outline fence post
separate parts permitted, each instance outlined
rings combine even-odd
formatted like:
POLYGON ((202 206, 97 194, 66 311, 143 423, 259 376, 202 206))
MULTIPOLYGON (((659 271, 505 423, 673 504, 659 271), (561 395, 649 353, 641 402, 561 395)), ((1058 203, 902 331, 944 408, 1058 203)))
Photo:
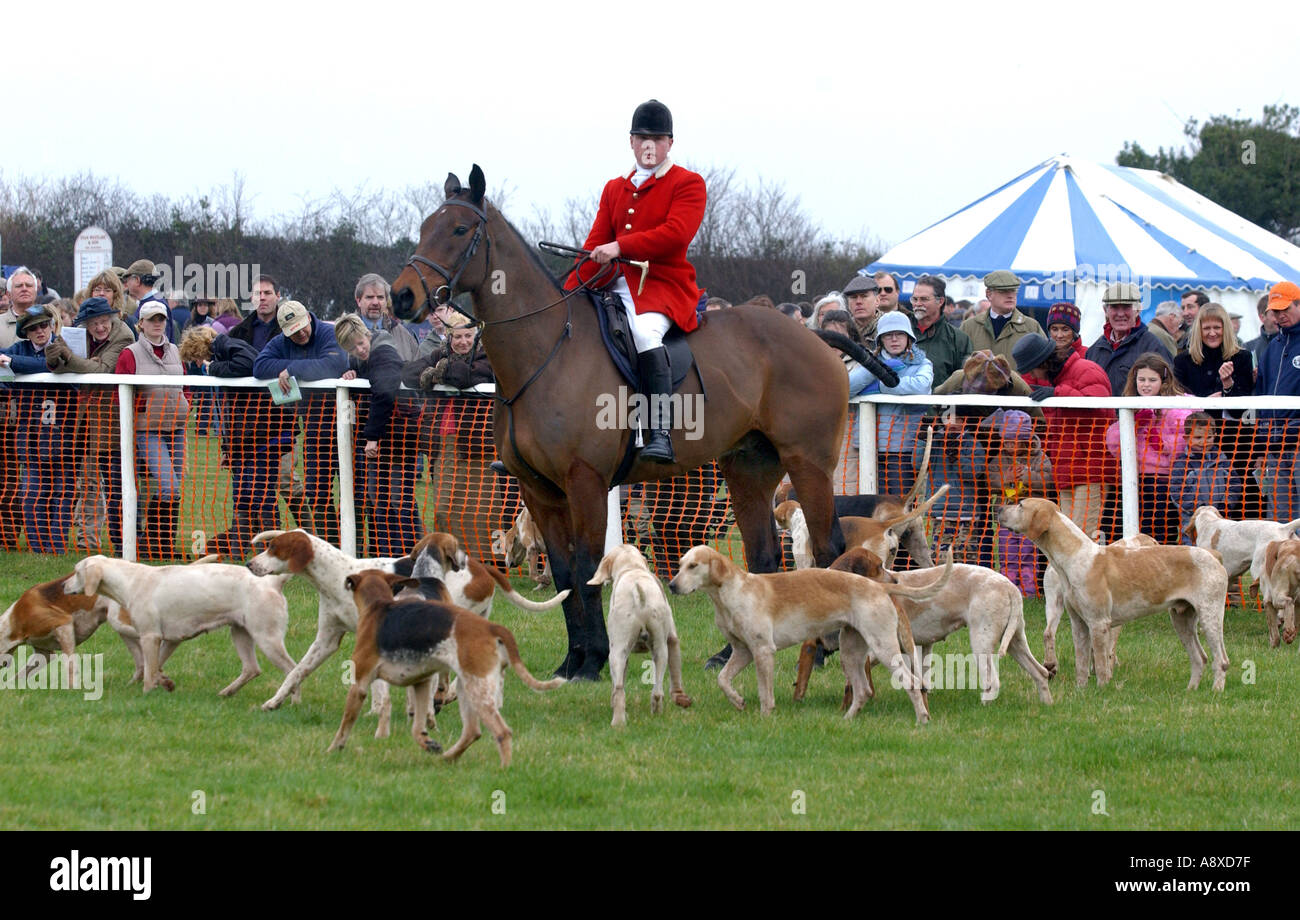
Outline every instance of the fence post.
MULTIPOLYGON (((122 559, 133 562, 137 561, 137 518, 138 496, 135 474, 134 424, 134 384, 121 383, 117 385, 119 400, 119 429, 121 496, 121 529, 122 547, 117 547, 122 559)), ((113 514, 111 507, 107 513, 113 514)))
POLYGON ((859 494, 877 494, 878 462, 876 451, 877 439, 876 435, 877 417, 877 408, 875 402, 866 401, 856 404, 858 415, 859 479, 858 486, 859 494))
POLYGON ((607 554, 623 542, 623 535, 620 496, 620 486, 616 486, 608 491, 607 502, 607 521, 604 550, 607 554))
POLYGON ((339 498, 340 550, 355 558, 357 543, 352 436, 354 404, 351 400, 348 387, 336 387, 336 422, 339 476, 339 498))
MULTIPOLYGON (((1125 407, 1118 409, 1118 419, 1120 439, 1122 536, 1128 538, 1136 536, 1140 531, 1139 500, 1139 484, 1140 472, 1138 462, 1134 423, 1134 409, 1125 407)), ((1112 534, 1107 536, 1112 543, 1116 537, 1112 534)))

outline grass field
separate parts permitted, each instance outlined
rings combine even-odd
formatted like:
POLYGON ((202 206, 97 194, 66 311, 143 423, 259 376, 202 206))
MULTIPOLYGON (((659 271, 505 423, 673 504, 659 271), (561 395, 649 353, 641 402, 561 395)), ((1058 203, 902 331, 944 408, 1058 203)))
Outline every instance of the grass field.
MULTIPOLYGON (((936 690, 931 696, 932 723, 918 728, 908 699, 877 669, 879 696, 849 723, 838 712, 843 681, 837 658, 815 675, 802 704, 789 699, 797 650, 778 654, 776 714, 759 716, 752 667, 738 681, 750 708, 735 712, 701 662, 722 644, 707 597, 672 598, 694 707, 650 717, 648 685, 629 685, 627 728, 610 728, 609 684, 572 684, 539 696, 508 675, 504 713, 515 732, 513 766, 502 771, 493 742, 483 737, 454 765, 419 752, 396 717, 391 738, 374 740, 374 716, 363 716, 342 754, 323 754, 339 723, 344 699, 343 668, 351 641, 305 682, 302 704, 266 714, 258 707, 279 685, 281 673, 263 660, 264 673, 229 700, 215 695, 239 670, 226 630, 184 644, 168 664, 177 692, 142 695, 124 645, 106 625, 79 651, 103 654, 103 698, 89 702, 78 691, 0 690, 0 826, 6 829, 651 828, 1050 828, 1064 829, 1291 828, 1299 825, 1293 710, 1300 686, 1296 647, 1269 649, 1262 615, 1231 607, 1225 629, 1231 665, 1226 692, 1185 691, 1189 662, 1166 617, 1150 617, 1123 631, 1117 679, 1107 688, 1074 688, 1073 651, 1067 623, 1057 637, 1063 672, 1052 684, 1055 706, 1040 706, 1029 680, 1009 657, 1001 662, 1002 696, 986 707, 975 690, 936 690)), ((529 668, 543 677, 559 662, 565 639, 560 614, 525 614, 498 597, 494 618, 514 630, 529 668)), ((28 586, 69 572, 73 560, 0 553, 0 601, 5 607, 28 586)), ((312 586, 297 578, 287 585, 291 616, 288 651, 299 658, 314 636, 316 600, 312 586)), ((1030 644, 1041 657, 1042 604, 1027 602, 1030 644)), ((438 737, 446 745, 460 734, 455 705, 440 714, 438 737)), ((969 652, 963 631, 935 652, 969 652)), ((629 672, 639 675, 646 656, 636 656, 629 672)))

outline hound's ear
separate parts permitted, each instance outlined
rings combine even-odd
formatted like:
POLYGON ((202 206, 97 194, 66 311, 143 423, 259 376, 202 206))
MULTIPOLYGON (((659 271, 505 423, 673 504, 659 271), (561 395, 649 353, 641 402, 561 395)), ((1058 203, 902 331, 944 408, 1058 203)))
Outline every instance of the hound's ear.
POLYGON ((611 580, 612 559, 612 555, 606 555, 601 561, 594 575, 587 583, 589 585, 601 585, 611 580))
POLYGON ((484 173, 478 165, 474 164, 471 171, 470 178, 470 198, 471 202, 477 205, 481 205, 485 194, 486 186, 484 173))
POLYGON ((411 588, 418 591, 420 587, 420 583, 418 579, 412 578, 400 577, 389 580, 391 590, 394 597, 406 588, 411 588))
POLYGON ((1284 541, 1271 541, 1267 546, 1264 560, 1263 573, 1268 576, 1272 575, 1276 562, 1279 550, 1282 546, 1284 541))
POLYGON ((357 585, 357 581, 355 575, 350 575, 345 578, 344 585, 345 590, 349 592, 355 592, 357 585))
POLYGON ((459 193, 462 189, 459 178, 454 174, 449 172, 444 185, 444 193, 446 198, 450 199, 459 193))
POLYGON ((102 565, 96 560, 88 559, 82 561, 83 581, 83 594, 89 596, 97 594, 99 586, 102 580, 102 565))
POLYGON ((1050 528, 1054 522, 1055 511, 1048 505, 1036 505, 1030 515, 1024 535, 1036 544, 1040 539, 1050 528))
POLYGON ((709 567, 709 574, 711 583, 720 585, 726 581, 728 561, 720 554, 716 554, 710 558, 709 567))
POLYGON ((864 571, 857 573, 873 579, 879 578, 883 571, 883 567, 882 560, 873 552, 869 550, 863 550, 863 556, 862 558, 864 571))

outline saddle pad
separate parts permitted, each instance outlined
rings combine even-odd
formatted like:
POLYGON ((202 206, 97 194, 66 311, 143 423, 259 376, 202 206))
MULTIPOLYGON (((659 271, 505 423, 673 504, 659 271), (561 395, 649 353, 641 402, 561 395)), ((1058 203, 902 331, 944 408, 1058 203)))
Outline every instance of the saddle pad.
MULTIPOLYGON (((618 306, 607 306, 599 292, 588 291, 590 302, 598 318, 602 339, 606 348, 620 373, 633 389, 641 391, 635 350, 629 324, 620 298, 613 294, 610 299, 618 306)), ((664 336, 663 343, 668 350, 673 392, 678 389, 693 365, 694 359, 685 333, 674 324, 664 336)))

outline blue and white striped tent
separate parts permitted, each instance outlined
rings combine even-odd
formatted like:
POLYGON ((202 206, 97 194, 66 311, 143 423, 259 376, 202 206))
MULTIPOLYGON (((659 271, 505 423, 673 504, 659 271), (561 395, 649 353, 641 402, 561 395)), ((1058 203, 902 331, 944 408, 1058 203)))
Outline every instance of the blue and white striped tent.
POLYGON ((1300 249, 1158 172, 1082 161, 1062 155, 1050 158, 992 192, 900 243, 862 272, 889 271, 899 275, 906 295, 917 278, 926 273, 945 278, 952 298, 977 300, 985 296, 981 278, 992 269, 1009 268, 1022 279, 1020 304, 1037 308, 1063 299, 1078 304, 1083 316, 1082 335, 1087 343, 1099 337, 1104 321, 1100 299, 1108 282, 1138 281, 1144 293, 1143 320, 1149 322, 1157 305, 1196 288, 1242 317, 1241 339, 1258 336, 1257 301, 1270 285, 1284 279, 1300 283, 1300 249))

